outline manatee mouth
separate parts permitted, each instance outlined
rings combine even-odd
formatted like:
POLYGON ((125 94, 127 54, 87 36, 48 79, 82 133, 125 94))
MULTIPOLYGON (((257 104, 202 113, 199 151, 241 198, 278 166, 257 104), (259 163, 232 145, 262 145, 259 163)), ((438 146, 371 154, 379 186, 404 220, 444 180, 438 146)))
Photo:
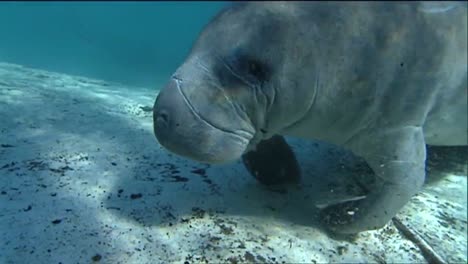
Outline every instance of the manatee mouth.
POLYGON ((239 158, 245 151, 254 135, 246 129, 242 129, 242 125, 239 120, 229 108, 220 108, 214 103, 208 100, 202 93, 204 89, 196 89, 200 91, 199 97, 194 97, 187 96, 186 92, 181 87, 182 81, 177 78, 172 78, 169 82, 161 91, 157 97, 155 103, 153 110, 153 122, 154 134, 161 145, 168 150, 181 156, 197 161, 207 163, 223 163, 233 161, 239 158), (220 126, 220 122, 225 124, 220 126))
POLYGON ((226 133, 236 137, 240 140, 247 146, 252 138, 253 138, 255 134, 245 130, 241 130, 231 131, 225 128, 218 126, 212 122, 211 122, 202 116, 196 109, 192 104, 185 94, 181 88, 180 89, 182 80, 174 76, 172 79, 176 82, 176 87, 178 91, 184 100, 186 104, 192 113, 196 118, 202 122, 206 123, 207 125, 224 133, 226 133))

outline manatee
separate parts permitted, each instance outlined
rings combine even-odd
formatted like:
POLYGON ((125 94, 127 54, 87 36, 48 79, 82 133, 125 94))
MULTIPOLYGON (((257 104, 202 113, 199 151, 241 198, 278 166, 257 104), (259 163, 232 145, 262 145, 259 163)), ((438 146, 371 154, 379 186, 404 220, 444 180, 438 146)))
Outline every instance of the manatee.
POLYGON ((154 133, 159 143, 168 150, 189 159, 205 163, 224 164, 241 158, 249 171, 263 184, 297 182, 299 178, 296 157, 284 140, 284 136, 326 141, 342 147, 363 158, 375 174, 376 184, 364 199, 346 201, 323 208, 320 214, 321 222, 332 232, 348 234, 383 228, 421 188, 425 180, 426 145, 443 146, 467 146, 467 4, 440 3, 432 6, 419 2, 276 2, 243 2, 228 6, 213 18, 200 33, 183 63, 178 67, 156 98, 153 111, 154 133))

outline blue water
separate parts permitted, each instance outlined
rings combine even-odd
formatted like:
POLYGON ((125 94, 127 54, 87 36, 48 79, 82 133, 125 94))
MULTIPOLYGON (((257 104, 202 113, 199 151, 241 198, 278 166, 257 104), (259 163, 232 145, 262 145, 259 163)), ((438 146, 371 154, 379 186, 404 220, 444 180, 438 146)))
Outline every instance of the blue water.
MULTIPOLYGON (((229 2, 0 2, 0 263, 239 263, 253 262, 262 263, 387 263, 432 263, 422 250, 438 254, 449 263, 467 263, 467 148, 428 146, 426 186, 397 216, 428 244, 423 247, 392 222, 384 229, 347 237, 329 235, 318 223, 318 207, 364 196, 361 180, 371 175, 369 166, 349 152, 318 141, 287 138, 298 159, 304 178, 299 186, 272 188, 264 186, 247 171, 241 160, 224 165, 208 165, 175 155, 163 147, 155 137, 152 108, 157 91, 184 60, 201 30, 229 2), (68 75, 84 76, 105 81, 95 82, 85 78, 73 78, 68 75), (129 86, 110 85, 106 82, 116 82, 129 86)), ((449 10, 429 3, 422 10, 432 16, 449 10)), ((243 93, 240 88, 225 98, 243 100, 243 93)), ((196 125, 184 131, 197 132, 196 125)), ((289 99, 279 92, 278 100, 289 99)), ((199 146, 207 145, 202 137, 199 146)))
POLYGON ((85 76, 137 86, 154 87, 159 80, 167 78, 183 60, 196 37, 205 24, 227 3, 223 2, 0 2, 0 61, 14 63, 41 69, 85 76))

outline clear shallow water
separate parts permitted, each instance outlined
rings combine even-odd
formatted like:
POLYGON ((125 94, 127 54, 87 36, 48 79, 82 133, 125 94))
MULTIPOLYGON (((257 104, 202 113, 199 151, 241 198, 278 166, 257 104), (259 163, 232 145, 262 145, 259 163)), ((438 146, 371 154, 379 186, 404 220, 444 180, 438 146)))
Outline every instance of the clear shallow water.
POLYGON ((223 2, 41 2, 0 2, 0 61, 21 64, 27 66, 71 74, 75 74, 124 83, 128 85, 153 87, 162 79, 167 78, 183 60, 200 30, 219 9, 227 4, 223 2))
MULTIPOLYGON (((26 3, 0 3, 0 153, 0 263, 185 263, 230 263, 261 262, 281 263, 374 262, 424 263, 428 259, 417 245, 392 224, 382 230, 363 233, 353 238, 330 237, 316 225, 314 202, 346 196, 353 178, 367 175, 368 169, 347 153, 331 146, 289 139, 305 173, 302 188, 270 190, 261 186, 248 174, 240 163, 223 166, 207 166, 172 155, 157 145, 152 134, 151 113, 146 110, 153 103, 156 91, 184 58, 200 29, 225 3, 26 3)), ((429 148, 427 186, 397 215, 402 222, 420 235, 434 251, 449 263, 466 263, 467 198, 466 187, 466 150, 447 148, 429 148)))

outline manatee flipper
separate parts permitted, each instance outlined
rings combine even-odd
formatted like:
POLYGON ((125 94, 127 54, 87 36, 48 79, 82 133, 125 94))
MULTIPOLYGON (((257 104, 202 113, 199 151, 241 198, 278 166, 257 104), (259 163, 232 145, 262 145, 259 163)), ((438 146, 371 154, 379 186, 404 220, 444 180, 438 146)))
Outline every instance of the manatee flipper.
POLYGON ((271 185, 291 183, 299 183, 301 176, 300 169, 294 153, 283 137, 278 135, 275 135, 269 139, 261 141, 257 146, 256 150, 246 153, 242 156, 242 160, 247 170, 261 183, 267 185, 271 185))
POLYGON ((351 150, 365 159, 376 175, 376 187, 368 194, 366 198, 358 201, 352 201, 330 206, 322 210, 320 217, 323 223, 334 232, 348 234, 369 230, 379 229, 388 223, 398 212, 421 188, 425 179, 425 164, 426 152, 424 138, 421 127, 407 126, 396 129, 384 129, 379 133, 365 133, 354 139, 349 145, 351 150))

